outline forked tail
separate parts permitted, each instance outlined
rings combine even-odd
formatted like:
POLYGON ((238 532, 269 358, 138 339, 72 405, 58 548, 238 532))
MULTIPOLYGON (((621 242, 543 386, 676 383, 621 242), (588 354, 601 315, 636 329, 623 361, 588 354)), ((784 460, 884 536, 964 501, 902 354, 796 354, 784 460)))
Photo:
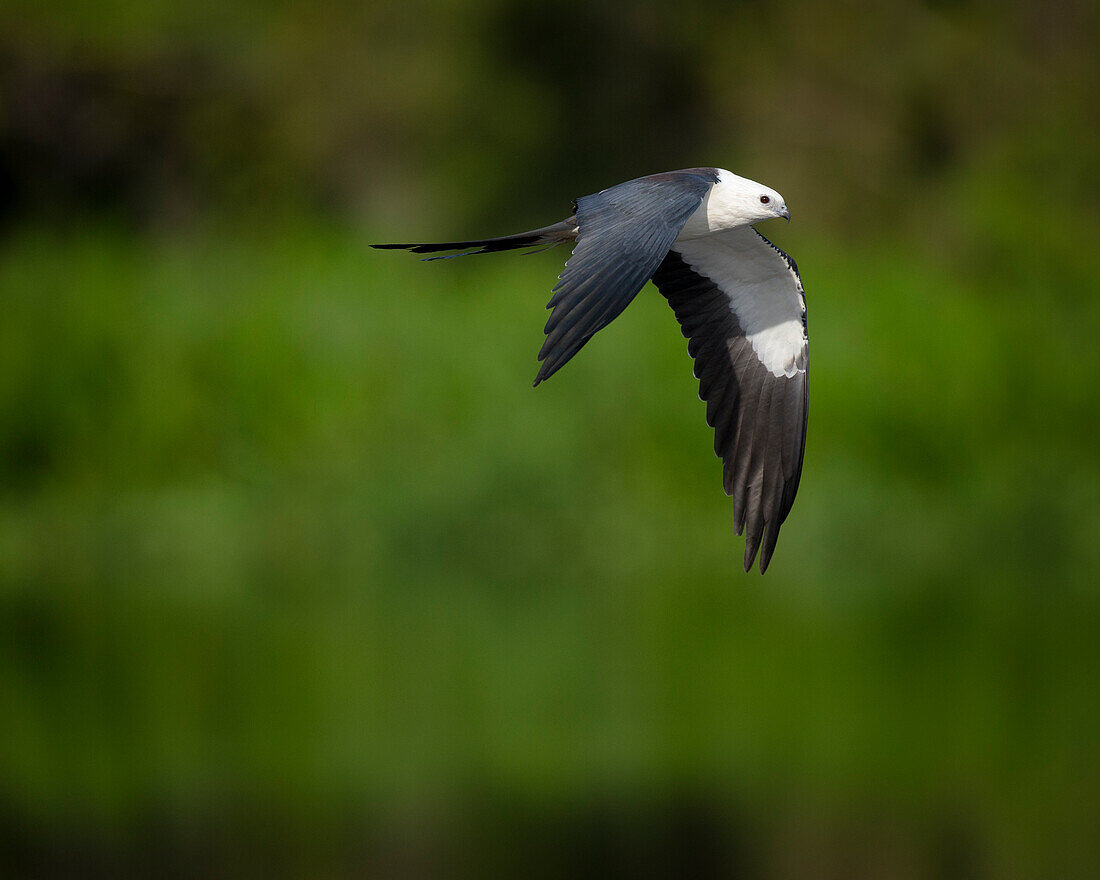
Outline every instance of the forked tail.
POLYGON ((574 240, 576 236, 576 217, 571 217, 556 224, 530 231, 502 237, 479 240, 431 243, 374 244, 370 247, 381 249, 404 249, 419 254, 455 250, 464 252, 425 258, 430 260, 503 251, 528 247, 552 247, 562 242, 574 240))

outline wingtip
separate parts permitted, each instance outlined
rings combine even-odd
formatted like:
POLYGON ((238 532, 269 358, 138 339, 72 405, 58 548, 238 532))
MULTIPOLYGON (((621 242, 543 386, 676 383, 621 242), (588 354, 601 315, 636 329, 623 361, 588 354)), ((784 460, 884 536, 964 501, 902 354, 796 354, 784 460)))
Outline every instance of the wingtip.
POLYGON ((545 350, 539 354, 540 363, 540 367, 534 380, 533 387, 539 384, 552 376, 559 368, 561 364, 556 362, 552 362, 549 358, 543 359, 546 355, 545 350))
POLYGON ((745 554, 744 560, 746 572, 750 571, 760 548, 760 536, 754 529, 750 529, 748 536, 746 537, 745 554))
POLYGON ((760 561, 759 570, 762 575, 767 569, 771 561, 777 542, 781 523, 778 519, 766 523, 764 539, 760 549, 760 561))
POLYGON ((757 553, 754 551, 750 557, 746 547, 746 552, 744 562, 744 569, 747 574, 751 571, 755 562, 756 563, 759 574, 763 575, 767 570, 770 563, 770 558, 766 558, 763 552, 759 552, 759 558, 757 558, 757 553))

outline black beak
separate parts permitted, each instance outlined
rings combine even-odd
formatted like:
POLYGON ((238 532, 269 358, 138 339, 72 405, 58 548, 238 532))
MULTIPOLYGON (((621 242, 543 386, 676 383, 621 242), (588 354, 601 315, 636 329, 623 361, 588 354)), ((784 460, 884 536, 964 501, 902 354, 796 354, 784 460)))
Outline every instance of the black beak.
POLYGON ((789 224, 791 218, 790 212, 787 207, 784 205, 781 210, 779 215, 788 221, 789 224))

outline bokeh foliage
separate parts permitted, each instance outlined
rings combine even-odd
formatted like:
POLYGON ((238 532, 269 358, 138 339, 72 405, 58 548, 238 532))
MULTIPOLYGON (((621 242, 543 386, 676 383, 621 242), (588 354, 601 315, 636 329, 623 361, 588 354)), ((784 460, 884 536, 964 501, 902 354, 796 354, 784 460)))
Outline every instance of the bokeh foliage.
POLYGON ((437 876, 472 875, 1092 877, 1098 866, 1100 463, 1097 459, 1100 187, 1095 7, 1082 3, 505 4, 117 3, 7 3, 0 12, 0 478, 0 803, 7 860, 26 874, 79 876, 162 870, 205 876, 437 876), (709 162, 775 185, 794 211, 791 227, 763 230, 797 257, 807 287, 812 351, 811 423, 803 486, 767 577, 745 576, 684 344, 664 303, 651 288, 552 382, 531 390, 545 298, 565 252, 426 263, 365 248, 368 241, 516 231, 560 218, 572 197, 637 174, 709 162))

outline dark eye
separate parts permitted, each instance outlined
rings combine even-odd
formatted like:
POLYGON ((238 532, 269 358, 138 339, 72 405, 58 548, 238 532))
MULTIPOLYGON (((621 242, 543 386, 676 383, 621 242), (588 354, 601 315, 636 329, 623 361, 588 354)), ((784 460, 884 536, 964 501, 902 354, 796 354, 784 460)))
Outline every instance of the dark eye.
POLYGON ((768 204, 770 201, 770 197, 767 195, 761 195, 760 198, 760 202, 763 204, 768 204))

